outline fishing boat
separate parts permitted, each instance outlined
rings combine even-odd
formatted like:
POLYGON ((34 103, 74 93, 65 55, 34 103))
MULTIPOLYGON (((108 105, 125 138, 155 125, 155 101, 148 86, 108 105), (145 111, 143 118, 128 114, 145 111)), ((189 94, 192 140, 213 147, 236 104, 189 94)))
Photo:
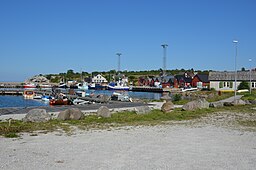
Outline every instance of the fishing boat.
POLYGON ((118 82, 114 83, 114 82, 110 83, 109 82, 108 89, 111 90, 123 90, 128 91, 129 90, 129 86, 127 86, 118 82))
POLYGON ((78 89, 83 90, 88 90, 89 87, 88 86, 87 82, 82 82, 84 83, 78 83, 77 85, 78 89))
POLYGON ((42 95, 42 100, 45 102, 49 102, 51 100, 55 98, 51 96, 44 95, 43 97, 42 95))
POLYGON ((35 95, 34 91, 29 90, 25 90, 23 94, 24 98, 27 99, 33 99, 34 95, 35 95))
POLYGON ((27 83, 23 85, 23 88, 31 88, 29 89, 33 88, 36 88, 36 85, 33 83, 27 83))
POLYGON ((51 99, 49 102, 50 105, 70 105, 71 103, 67 98, 65 99, 51 99))

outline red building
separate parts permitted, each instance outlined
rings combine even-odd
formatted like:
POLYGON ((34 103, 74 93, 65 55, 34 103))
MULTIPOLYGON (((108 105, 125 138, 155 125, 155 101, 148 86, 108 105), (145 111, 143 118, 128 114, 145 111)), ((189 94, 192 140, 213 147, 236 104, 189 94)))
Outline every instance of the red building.
POLYGON ((197 76, 196 74, 192 80, 191 85, 192 87, 203 88, 209 88, 210 84, 210 82, 208 78, 208 75, 204 74, 197 74, 197 76))

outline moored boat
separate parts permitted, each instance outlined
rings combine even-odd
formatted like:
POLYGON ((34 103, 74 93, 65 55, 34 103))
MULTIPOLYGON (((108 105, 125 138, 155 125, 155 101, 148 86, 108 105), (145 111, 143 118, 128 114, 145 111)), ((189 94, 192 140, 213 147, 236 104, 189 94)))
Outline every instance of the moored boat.
POLYGON ((108 85, 108 89, 111 90, 123 90, 128 91, 129 89, 129 87, 124 85, 117 82, 118 83, 111 83, 108 85))
POLYGON ((35 95, 34 91, 29 90, 25 90, 23 94, 24 98, 27 99, 33 99, 34 95, 35 95))
POLYGON ((51 105, 69 105, 72 103, 67 99, 51 99, 49 103, 51 105))
POLYGON ((23 85, 23 88, 36 88, 36 85, 32 83, 27 83, 23 85))

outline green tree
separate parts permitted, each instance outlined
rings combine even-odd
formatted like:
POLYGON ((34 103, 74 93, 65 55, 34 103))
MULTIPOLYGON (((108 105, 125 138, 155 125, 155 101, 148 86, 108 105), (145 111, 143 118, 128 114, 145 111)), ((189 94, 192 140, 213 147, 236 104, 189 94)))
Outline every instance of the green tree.
POLYGON ((245 81, 243 81, 239 84, 238 89, 238 90, 247 89, 251 88, 249 87, 249 83, 245 81))

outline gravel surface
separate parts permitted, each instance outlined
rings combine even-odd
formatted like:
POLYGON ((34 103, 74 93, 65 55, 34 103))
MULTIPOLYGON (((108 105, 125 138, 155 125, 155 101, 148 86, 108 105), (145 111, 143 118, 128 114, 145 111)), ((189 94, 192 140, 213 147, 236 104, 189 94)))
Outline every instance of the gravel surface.
POLYGON ((220 113, 195 121, 171 122, 165 125, 153 126, 131 127, 125 127, 112 129, 102 130, 81 131, 77 130, 75 134, 68 136, 66 134, 59 132, 44 134, 39 133, 36 137, 29 134, 25 134, 19 139, 0 138, 0 146, 1 150, 0 159, 0 169, 8 170, 25 169, 87 169, 114 169, 132 170, 136 169, 140 170, 157 169, 217 169, 255 169, 256 165, 256 130, 250 131, 229 126, 222 126, 223 124, 217 122, 229 122, 226 116, 221 116, 225 118, 218 119, 222 113, 220 113))

